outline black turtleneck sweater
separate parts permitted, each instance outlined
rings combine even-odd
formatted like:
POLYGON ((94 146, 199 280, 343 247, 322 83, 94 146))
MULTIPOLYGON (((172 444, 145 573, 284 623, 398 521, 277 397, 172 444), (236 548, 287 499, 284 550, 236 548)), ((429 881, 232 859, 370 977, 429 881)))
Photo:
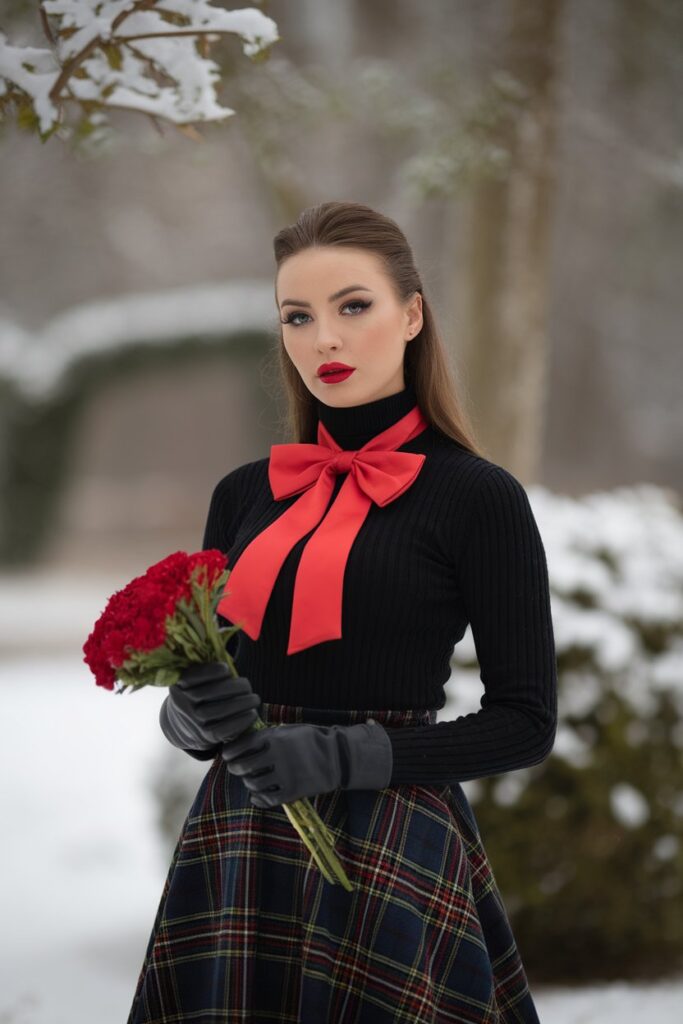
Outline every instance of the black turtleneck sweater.
MULTIPOLYGON (((557 673, 545 551, 524 487, 508 470, 469 451, 430 425, 398 450, 425 453, 427 458, 411 487, 384 508, 372 504, 349 554, 344 577, 341 639, 327 641, 291 655, 286 654, 295 573, 309 532, 290 550, 273 588, 258 641, 238 631, 229 648, 240 674, 247 677, 264 702, 339 709, 442 709, 446 702, 444 686, 450 678, 452 652, 470 623, 483 682, 480 710, 435 724, 389 728, 394 761, 391 783, 447 784, 535 765, 547 757, 554 743, 557 714, 557 673)), ((217 548, 226 554, 230 568, 247 545, 300 496, 278 502, 271 497, 267 457, 238 466, 218 481, 211 496, 202 549, 217 548)), ((317 400, 319 417, 342 449, 357 449, 403 416, 417 403, 410 384, 400 393, 352 407, 334 407, 317 400)), ((206 751, 187 751, 199 759, 213 758, 221 745, 206 751)), ((342 474, 336 477, 331 505, 346 476, 342 474)))

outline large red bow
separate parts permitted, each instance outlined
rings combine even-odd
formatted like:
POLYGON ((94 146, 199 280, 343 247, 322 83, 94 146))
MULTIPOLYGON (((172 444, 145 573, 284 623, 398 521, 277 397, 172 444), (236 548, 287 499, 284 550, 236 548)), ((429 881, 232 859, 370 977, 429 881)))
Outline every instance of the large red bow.
POLYGON ((260 634, 264 615, 275 581, 286 557, 297 541, 320 523, 306 543, 296 573, 287 655, 293 654, 320 642, 341 638, 343 578, 349 552, 373 501, 381 507, 391 503, 414 483, 426 458, 425 454, 397 452, 397 448, 421 432, 429 424, 416 404, 406 415, 357 450, 342 450, 319 420, 318 443, 272 444, 268 470, 271 489, 275 500, 282 500, 302 491, 301 497, 247 546, 232 569, 217 611, 256 640, 260 634), (349 473, 325 516, 336 474, 349 473))

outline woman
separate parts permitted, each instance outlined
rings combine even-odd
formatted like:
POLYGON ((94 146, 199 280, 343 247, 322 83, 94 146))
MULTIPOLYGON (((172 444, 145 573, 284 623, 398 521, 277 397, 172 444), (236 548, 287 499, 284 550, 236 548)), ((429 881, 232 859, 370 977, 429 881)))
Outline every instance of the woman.
POLYGON ((231 572, 219 609, 226 621, 243 625, 230 642, 241 678, 228 680, 221 665, 194 667, 172 688, 162 706, 161 723, 167 739, 196 758, 212 759, 177 842, 127 1023, 268 1021, 342 1024, 539 1022, 526 975, 462 782, 538 764, 552 751, 556 726, 556 666, 545 552, 525 491, 512 474, 478 453, 456 398, 446 356, 408 244, 396 223, 362 204, 329 202, 308 210, 275 237, 276 301, 282 327, 279 349, 294 441, 226 474, 213 489, 203 546, 225 552, 231 572), (485 687, 479 711, 437 724, 453 650, 470 623, 485 687), (281 807, 307 795, 331 831, 354 892, 326 882, 281 807), (267 733, 250 731, 259 704, 264 722, 282 726, 267 733), (336 363, 347 370, 325 377, 336 363))

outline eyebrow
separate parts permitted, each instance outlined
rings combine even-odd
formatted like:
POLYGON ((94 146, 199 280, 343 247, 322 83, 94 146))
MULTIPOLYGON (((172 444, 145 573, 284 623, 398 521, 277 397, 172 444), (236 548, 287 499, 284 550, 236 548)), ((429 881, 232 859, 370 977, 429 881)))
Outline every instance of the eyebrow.
MULTIPOLYGON (((354 284, 341 289, 329 296, 328 301, 331 302, 350 292, 358 290, 370 292, 371 290, 360 285, 354 284)), ((287 305, 296 305, 311 308, 311 304, 303 300, 289 299, 285 299, 281 304, 281 308, 287 305)))

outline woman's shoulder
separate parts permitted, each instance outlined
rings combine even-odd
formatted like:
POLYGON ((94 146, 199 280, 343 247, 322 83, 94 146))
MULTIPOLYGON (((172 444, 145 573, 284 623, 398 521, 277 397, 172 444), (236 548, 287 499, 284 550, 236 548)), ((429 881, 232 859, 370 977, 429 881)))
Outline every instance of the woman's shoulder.
POLYGON ((214 488, 214 493, 222 495, 241 495, 259 485, 267 475, 269 458, 266 457, 240 464, 219 478, 214 488))
POLYGON ((483 511, 487 507, 514 506, 527 509, 529 504, 527 491, 520 479, 509 469, 482 454, 472 451, 452 438, 439 434, 433 452, 436 471, 440 480, 446 484, 449 493, 461 513, 466 509, 483 511))
POLYGON ((204 547, 217 547, 225 551, 230 545, 235 526, 240 520, 244 509, 248 507, 256 496, 265 470, 267 479, 267 467, 268 459, 258 459, 236 466, 219 478, 212 490, 204 535, 204 547))
POLYGON ((477 489, 487 480, 510 481, 522 487, 520 482, 511 471, 480 453, 473 451, 450 436, 434 430, 434 440, 431 454, 436 461, 441 472, 445 472, 455 480, 477 489))

